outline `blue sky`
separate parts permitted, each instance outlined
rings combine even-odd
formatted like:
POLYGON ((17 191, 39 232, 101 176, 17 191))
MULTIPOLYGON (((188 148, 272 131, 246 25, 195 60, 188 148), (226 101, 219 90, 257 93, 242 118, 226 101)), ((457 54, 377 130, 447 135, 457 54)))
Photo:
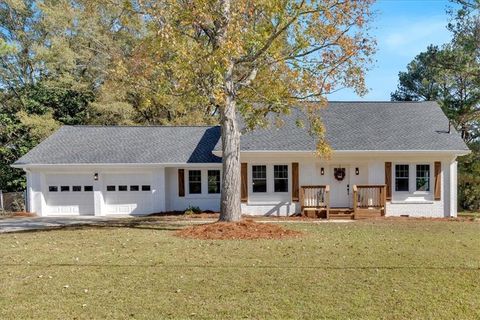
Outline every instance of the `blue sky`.
POLYGON ((329 100, 390 100, 390 93, 396 89, 398 81, 398 72, 406 70, 406 65, 419 53, 425 50, 429 44, 444 44, 450 40, 451 35, 446 28, 449 18, 445 8, 454 6, 448 1, 444 0, 378 0, 373 8, 376 12, 372 33, 377 41, 377 52, 374 58, 376 62, 372 70, 367 73, 366 82, 369 92, 366 96, 360 97, 351 90, 343 89, 329 96, 329 100))

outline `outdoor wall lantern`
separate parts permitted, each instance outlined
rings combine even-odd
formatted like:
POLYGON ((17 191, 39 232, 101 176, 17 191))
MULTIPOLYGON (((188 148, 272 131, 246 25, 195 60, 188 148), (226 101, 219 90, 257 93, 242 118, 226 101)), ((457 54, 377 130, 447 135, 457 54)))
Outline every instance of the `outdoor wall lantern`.
POLYGON ((359 175, 359 169, 360 168, 356 167, 355 172, 356 175, 359 175))
POLYGON ((94 181, 98 181, 98 173, 94 173, 94 181))
POLYGON ((324 168, 322 167, 320 171, 321 175, 323 176, 325 172, 324 173, 324 168))

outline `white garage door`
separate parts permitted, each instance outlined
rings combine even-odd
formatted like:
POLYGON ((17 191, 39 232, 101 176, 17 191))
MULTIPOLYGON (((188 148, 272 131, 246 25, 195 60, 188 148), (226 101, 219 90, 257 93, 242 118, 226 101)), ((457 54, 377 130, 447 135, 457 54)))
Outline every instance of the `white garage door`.
POLYGON ((146 174, 106 174, 104 180, 104 195, 107 214, 125 214, 140 215, 153 213, 152 204, 152 186, 151 188, 152 179, 150 175, 146 174))
POLYGON ((93 179, 91 175, 57 174, 51 174, 46 176, 46 180, 47 188, 45 197, 46 201, 46 215, 94 215, 93 179))

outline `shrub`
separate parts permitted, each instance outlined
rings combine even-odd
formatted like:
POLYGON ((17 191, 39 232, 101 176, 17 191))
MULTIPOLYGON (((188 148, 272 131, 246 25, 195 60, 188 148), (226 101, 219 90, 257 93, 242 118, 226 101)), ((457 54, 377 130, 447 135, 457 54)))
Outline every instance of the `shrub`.
POLYGON ((184 212, 185 215, 189 215, 202 213, 202 211, 198 206, 194 206, 190 205, 184 212))
POLYGON ((459 158, 458 177, 458 203, 461 210, 465 210, 476 211, 480 209, 480 143, 470 145, 472 153, 466 156, 459 158))

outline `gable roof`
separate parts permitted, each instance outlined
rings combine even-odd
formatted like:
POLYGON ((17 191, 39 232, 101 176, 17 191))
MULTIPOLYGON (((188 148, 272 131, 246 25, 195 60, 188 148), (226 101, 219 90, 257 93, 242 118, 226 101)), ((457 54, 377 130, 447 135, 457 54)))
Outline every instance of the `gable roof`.
MULTIPOLYGON (((326 108, 318 111, 326 127, 326 140, 335 151, 468 151, 468 148, 453 127, 451 133, 448 133, 449 121, 439 106, 436 102, 330 102, 326 108)), ((304 120, 305 127, 308 128, 308 122, 302 111, 294 109, 293 113, 283 117, 283 124, 280 128, 272 125, 265 129, 258 129, 242 135, 241 142, 241 151, 311 151, 316 149, 316 139, 308 134, 308 130, 297 127, 297 119, 304 120)), ((221 141, 215 146, 215 151, 221 151, 221 141)))
POLYGON ((220 163, 222 159, 212 154, 212 150, 220 137, 220 127, 191 127, 183 126, 179 127, 163 126, 63 126, 56 132, 18 160, 14 165, 39 164, 126 164, 139 163, 145 164, 174 163, 220 163))
MULTIPOLYGON (((181 126, 64 126, 13 164, 19 166, 34 164, 110 164, 217 163, 222 160, 211 152, 221 150, 220 127, 181 126)), ((326 127, 326 137, 333 150, 340 151, 469 151, 467 147, 457 132, 448 133, 448 120, 436 102, 330 102, 328 107, 319 111, 326 127)), ((307 130, 297 126, 297 120, 306 117, 297 109, 290 115, 283 117, 284 125, 279 128, 275 126, 246 133, 241 138, 241 151, 314 151, 316 147, 315 138, 309 135, 307 130)))

